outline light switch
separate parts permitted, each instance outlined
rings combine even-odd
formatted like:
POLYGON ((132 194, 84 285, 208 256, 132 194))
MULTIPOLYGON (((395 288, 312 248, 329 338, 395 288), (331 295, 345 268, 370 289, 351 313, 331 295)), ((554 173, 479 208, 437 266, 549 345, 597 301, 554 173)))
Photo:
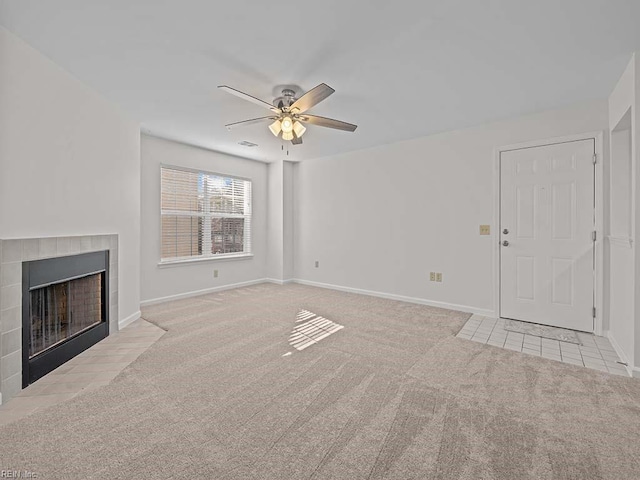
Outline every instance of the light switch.
POLYGON ((480 230, 479 228, 480 234, 481 235, 490 235, 490 225, 480 225, 480 230))

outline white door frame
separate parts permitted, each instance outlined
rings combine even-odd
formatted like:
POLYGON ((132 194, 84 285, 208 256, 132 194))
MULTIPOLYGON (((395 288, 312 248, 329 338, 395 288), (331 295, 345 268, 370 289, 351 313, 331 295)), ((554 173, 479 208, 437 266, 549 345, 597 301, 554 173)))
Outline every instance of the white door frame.
POLYGON ((596 272, 595 279, 595 300, 596 314, 594 324, 594 334, 603 336, 604 261, 604 159, 603 131, 550 138, 502 146, 494 148, 494 179, 493 183, 494 201, 493 223, 494 227, 492 257, 493 255, 494 313, 496 317, 500 317, 500 250, 499 246, 500 232, 500 183, 501 178, 500 163, 501 153, 506 151, 583 140, 594 139, 597 158, 595 173, 595 196, 596 238, 595 247, 596 261, 595 268, 596 272))

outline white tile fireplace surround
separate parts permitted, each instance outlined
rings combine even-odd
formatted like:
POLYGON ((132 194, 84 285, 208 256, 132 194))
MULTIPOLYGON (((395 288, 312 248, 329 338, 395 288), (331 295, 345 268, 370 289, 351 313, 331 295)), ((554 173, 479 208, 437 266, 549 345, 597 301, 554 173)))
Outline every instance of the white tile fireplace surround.
POLYGON ((5 403, 22 389, 22 262, 72 255, 109 249, 109 332, 117 332, 118 326, 118 235, 76 236, 0 240, 0 403, 5 403))

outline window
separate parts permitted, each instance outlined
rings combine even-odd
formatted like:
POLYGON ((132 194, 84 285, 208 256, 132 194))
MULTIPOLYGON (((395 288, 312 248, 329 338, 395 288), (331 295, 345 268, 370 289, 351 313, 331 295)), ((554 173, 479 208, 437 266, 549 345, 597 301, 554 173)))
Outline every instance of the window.
POLYGON ((204 172, 161 166, 161 261, 168 261, 198 258, 209 258, 240 255, 251 253, 251 181, 204 172))

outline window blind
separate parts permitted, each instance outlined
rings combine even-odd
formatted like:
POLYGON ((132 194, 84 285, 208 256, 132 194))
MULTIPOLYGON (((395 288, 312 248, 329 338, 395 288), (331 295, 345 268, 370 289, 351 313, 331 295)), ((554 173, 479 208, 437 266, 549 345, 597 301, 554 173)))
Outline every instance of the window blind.
POLYGON ((207 257, 220 256, 251 252, 251 181, 199 171, 194 171, 162 166, 161 171, 161 260, 186 259, 196 257, 207 257))

